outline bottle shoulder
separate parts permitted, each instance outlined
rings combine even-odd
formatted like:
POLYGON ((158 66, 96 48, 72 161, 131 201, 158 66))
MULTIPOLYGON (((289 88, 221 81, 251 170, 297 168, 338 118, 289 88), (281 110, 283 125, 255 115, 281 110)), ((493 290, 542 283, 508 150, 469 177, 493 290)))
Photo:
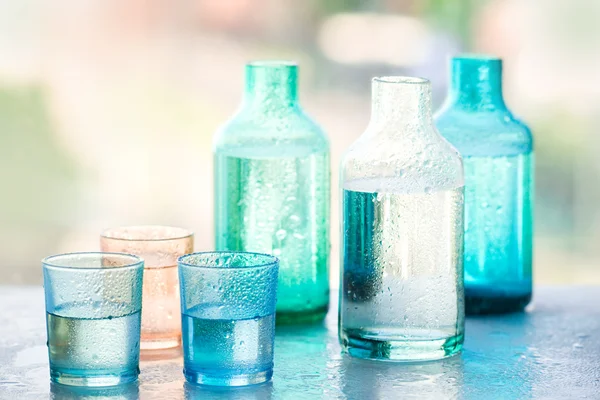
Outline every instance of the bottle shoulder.
POLYGON ((527 153, 533 151, 533 136, 528 126, 507 110, 495 112, 468 112, 460 110, 449 109, 440 111, 435 117, 436 125, 442 136, 452 144, 463 156, 472 155, 506 155, 527 153))
POLYGON ((259 146, 274 148, 294 146, 310 147, 317 151, 329 151, 329 141, 327 136, 320 126, 308 116, 299 108, 295 108, 289 112, 273 114, 254 112, 250 110, 241 109, 228 121, 219 128, 214 136, 213 147, 216 151, 220 149, 225 150, 232 147, 259 146))
POLYGON ((394 136, 381 131, 373 132, 374 127, 370 126, 365 133, 353 143, 343 157, 341 167, 342 181, 346 183, 359 180, 376 180, 383 179, 396 182, 396 186, 411 191, 425 191, 429 189, 452 189, 464 185, 463 165, 461 157, 457 150, 436 131, 434 127, 424 127, 417 129, 409 135, 394 136))

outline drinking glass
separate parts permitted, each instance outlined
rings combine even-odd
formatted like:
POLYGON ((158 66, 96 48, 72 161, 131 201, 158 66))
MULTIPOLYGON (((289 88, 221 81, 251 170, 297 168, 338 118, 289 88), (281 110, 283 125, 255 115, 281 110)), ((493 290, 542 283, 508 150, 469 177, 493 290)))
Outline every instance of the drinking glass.
POLYGON ((276 296, 279 260, 273 256, 256 253, 232 252, 208 252, 187 255, 179 258, 179 274, 180 278, 184 364, 184 374, 187 381, 194 384, 224 386, 242 386, 265 382, 272 378, 276 296))
POLYGON ((51 380, 61 384, 79 386, 112 386, 135 381, 139 373, 140 320, 142 299, 142 288, 144 261, 137 256, 115 253, 72 253, 47 257, 43 261, 48 346, 51 380))
POLYGON ((146 355, 148 351, 172 349, 179 347, 181 340, 181 326, 179 304, 179 286, 177 270, 177 260, 180 256, 193 252, 193 234, 185 229, 162 226, 134 226, 110 229, 104 232, 101 237, 101 251, 123 252, 137 255, 143 258, 145 262, 141 341, 141 349, 146 355))

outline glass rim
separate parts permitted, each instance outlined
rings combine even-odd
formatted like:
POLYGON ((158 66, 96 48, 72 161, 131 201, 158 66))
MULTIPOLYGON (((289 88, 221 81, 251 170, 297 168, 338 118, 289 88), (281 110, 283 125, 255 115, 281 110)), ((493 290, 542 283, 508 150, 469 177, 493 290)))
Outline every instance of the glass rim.
POLYGON ((373 77, 372 80, 375 84, 376 83, 396 84, 400 85, 404 84, 413 85, 430 85, 430 80, 421 77, 403 76, 379 76, 377 77, 373 77))
POLYGON ((89 252, 74 252, 57 254, 45 257, 41 260, 43 267, 49 267, 58 269, 69 270, 94 271, 120 270, 142 268, 144 267, 144 260, 140 257, 132 254, 115 252, 110 252, 93 251, 89 252), (112 266, 109 268, 101 267, 92 267, 70 266, 57 264, 52 262, 55 259, 76 257, 78 256, 95 256, 100 259, 105 256, 112 256, 126 258, 130 259, 132 262, 117 266, 112 266))
POLYGON ((206 251, 202 252, 197 252, 184 255, 179 257, 177 261, 179 266, 184 266, 194 268, 221 270, 233 270, 240 269, 247 270, 277 267, 280 261, 277 257, 265 253, 251 252, 221 251, 206 251), (201 265, 185 262, 186 258, 197 256, 220 255, 234 255, 239 254, 258 256, 264 257, 264 258, 270 260, 267 262, 255 264, 257 265, 245 266, 234 266, 226 267, 214 265, 201 265))
POLYGON ((99 235, 102 238, 118 241, 129 242, 162 242, 179 240, 189 238, 194 236, 194 232, 184 228, 162 225, 133 225, 129 226, 122 226, 106 229, 99 235), (119 234, 124 231, 134 229, 139 229, 143 232, 144 228, 148 230, 157 228, 181 232, 179 234, 167 235, 163 237, 156 238, 148 237, 145 238, 141 237, 124 237, 119 234))

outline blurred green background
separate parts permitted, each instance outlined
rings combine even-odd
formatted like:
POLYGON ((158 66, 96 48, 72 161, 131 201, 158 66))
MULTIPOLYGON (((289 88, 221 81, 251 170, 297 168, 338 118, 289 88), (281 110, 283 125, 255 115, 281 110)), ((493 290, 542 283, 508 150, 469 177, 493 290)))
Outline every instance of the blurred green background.
MULTIPOLYGON (((301 101, 306 109, 327 130, 332 143, 333 187, 337 188, 338 166, 341 153, 365 129, 370 113, 370 77, 377 75, 417 75, 432 80, 436 105, 442 103, 447 87, 447 57, 461 51, 497 54, 505 59, 505 96, 511 109, 531 125, 536 139, 536 177, 535 278, 538 284, 600 283, 600 161, 597 156, 600 143, 600 2, 596 0, 223 0, 68 0, 0 0, 0 271, 0 283, 41 283, 40 258, 58 252, 98 250, 98 232, 110 226, 134 224, 169 224, 195 230, 197 250, 212 249, 212 134, 234 112, 241 98, 244 62, 261 58, 292 59, 301 63, 301 101)), ((332 283, 338 285, 338 191, 332 191, 332 283)))

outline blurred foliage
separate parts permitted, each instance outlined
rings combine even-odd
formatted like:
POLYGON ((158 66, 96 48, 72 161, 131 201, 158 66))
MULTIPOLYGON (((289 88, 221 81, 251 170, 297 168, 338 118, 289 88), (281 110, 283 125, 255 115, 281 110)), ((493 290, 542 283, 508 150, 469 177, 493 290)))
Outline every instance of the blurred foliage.
POLYGON ((439 29, 452 33, 459 38, 465 49, 469 50, 472 43, 472 20, 478 9, 486 0, 426 0, 415 2, 418 14, 423 15, 432 21, 433 25, 439 29))
POLYGON ((367 10, 372 3, 377 2, 377 0, 373 1, 374 0, 313 0, 314 7, 323 15, 333 14, 341 12, 352 11, 367 10))
POLYGON ((42 221, 56 220, 56 214, 69 209, 69 198, 72 204, 76 203, 66 191, 70 183, 76 179, 76 167, 59 147, 52 129, 53 124, 48 115, 46 96, 40 87, 32 88, 0 88, 0 156, 3 166, 0 170, 0 180, 3 184, 2 196, 0 200, 0 220, 4 224, 38 224, 42 221))
POLYGON ((574 210, 575 183, 574 178, 577 172, 575 164, 575 160, 581 152, 581 145, 577 137, 583 137, 584 131, 580 119, 558 109, 548 113, 544 119, 530 121, 535 138, 536 160, 536 202, 541 211, 537 214, 544 215, 544 220, 538 219, 537 224, 543 233, 549 234, 555 232, 563 234, 572 234, 576 229, 574 210), (565 131, 571 134, 565 135, 565 131))
MULTIPOLYGON (((600 233, 600 192, 594 184, 600 174, 594 129, 598 121, 598 82, 597 73, 600 0, 277 0, 261 2, 260 8, 248 1, 203 1, 197 10, 191 3, 89 1, 57 8, 44 7, 42 0, 27 1, 27 8, 19 2, 0 2, 0 79, 0 145, 0 189, 0 282, 40 282, 39 258, 55 252, 81 250, 98 244, 94 231, 112 220, 127 222, 141 216, 160 223, 206 221, 212 213, 204 186, 210 185, 210 143, 212 134, 240 102, 241 66, 246 59, 285 58, 298 60, 302 66, 302 101, 328 129, 335 158, 349 143, 349 133, 357 135, 368 115, 369 78, 373 75, 424 72, 441 83, 447 66, 439 54, 452 51, 500 51, 511 63, 511 74, 523 74, 508 83, 517 97, 542 86, 551 97, 525 96, 516 112, 524 112, 536 139, 536 231, 542 268, 536 268, 536 275, 559 282, 575 274, 564 266, 582 245, 594 248, 584 255, 590 267, 580 276, 600 276, 594 267, 600 256, 595 249, 600 233), (323 21, 337 13, 400 15, 417 20, 428 31, 419 47, 427 54, 427 64, 404 69, 390 64, 333 62, 320 46, 323 21), (479 18, 495 18, 504 18, 489 26, 476 25, 479 18), (177 175, 198 177, 187 188, 185 179, 171 179, 177 175), (79 85, 77 79, 98 81, 92 85, 79 85), (538 80, 522 87, 519 82, 534 77, 538 80), (478 33, 487 37, 474 48, 478 33), (256 13, 232 12, 238 6, 256 13), (61 125, 54 125, 53 113, 60 117, 61 125), (49 96, 45 86, 60 90, 49 96), (98 181, 90 181, 88 174, 97 173, 98 181)), ((204 223, 196 228, 198 244, 207 249, 212 239, 211 227, 204 223)), ((389 37, 396 51, 407 37, 389 37)), ((364 37, 343 37, 350 42, 364 37)))
POLYGON ((434 26, 441 30, 454 34, 463 44, 466 49, 470 49, 472 29, 471 22, 479 7, 489 0, 407 0, 403 1, 395 0, 313 0, 313 6, 322 15, 328 15, 343 12, 363 12, 379 10, 387 7, 393 13, 408 13, 424 17, 430 20, 434 26))

